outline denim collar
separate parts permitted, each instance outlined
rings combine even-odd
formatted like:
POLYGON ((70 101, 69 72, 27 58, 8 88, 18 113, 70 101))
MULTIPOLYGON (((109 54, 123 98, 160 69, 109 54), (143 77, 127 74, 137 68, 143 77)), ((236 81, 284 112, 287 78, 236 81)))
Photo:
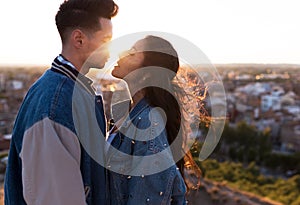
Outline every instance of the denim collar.
MULTIPOLYGON (((147 102, 145 98, 143 98, 138 102, 134 108, 130 111, 129 116, 127 116, 126 120, 124 120, 122 124, 119 128, 120 129, 115 138, 119 139, 113 143, 116 143, 116 147, 118 148, 121 142, 121 137, 120 133, 124 133, 125 132, 121 131, 120 130, 124 129, 126 130, 133 122, 135 118, 139 116, 139 114, 143 111, 148 107, 149 107, 149 103, 147 102)), ((122 118, 118 118, 121 117, 125 116, 123 115, 128 115, 128 110, 130 106, 131 101, 130 100, 126 100, 115 104, 112 106, 112 110, 115 110, 115 113, 118 117, 115 118, 115 120, 118 120, 122 118), (126 109, 125 113, 124 110, 124 109, 126 109)), ((107 157, 108 162, 109 162, 111 157, 116 151, 117 150, 112 151, 109 147, 107 157)))
POLYGON ((92 86, 93 81, 87 77, 78 72, 78 71, 73 64, 64 57, 62 55, 58 55, 54 60, 52 64, 51 70, 53 71, 64 75, 78 83, 86 89, 89 93, 94 94, 95 94, 95 91, 93 87, 92 86))
MULTIPOLYGON (((149 104, 145 98, 144 98, 140 100, 136 105, 129 113, 129 117, 125 118, 127 119, 123 122, 121 127, 128 127, 132 122, 143 110, 149 106, 149 104)), ((128 115, 128 111, 130 104, 130 100, 126 100, 118 103, 112 106, 113 117, 115 121, 117 121, 123 117, 123 116, 128 115)))
POLYGON ((132 120, 138 116, 136 115, 139 115, 148 105, 149 107, 149 105, 145 98, 142 98, 130 112, 129 115, 130 119, 132 120))
POLYGON ((127 118, 124 122, 122 126, 126 128, 127 127, 133 122, 136 117, 138 117, 141 112, 148 107, 149 107, 149 105, 145 98, 144 98, 140 100, 136 105, 129 113, 129 117, 127 117, 127 118))

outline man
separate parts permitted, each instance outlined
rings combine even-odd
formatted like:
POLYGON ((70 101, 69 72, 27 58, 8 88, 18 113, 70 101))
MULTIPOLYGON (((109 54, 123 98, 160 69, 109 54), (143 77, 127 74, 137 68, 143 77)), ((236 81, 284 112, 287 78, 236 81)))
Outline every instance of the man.
MULTIPOLYGON (((96 117, 96 121, 100 128, 98 136, 105 135, 106 126, 101 96, 95 96, 91 85, 92 81, 85 76, 90 66, 102 68, 107 60, 108 56, 106 51, 102 49, 100 54, 92 55, 98 48, 111 39, 112 31, 111 18, 117 14, 118 6, 111 0, 69 0, 62 3, 56 15, 56 23, 62 42, 62 52, 53 62, 51 67, 29 90, 23 102, 16 119, 12 137, 7 170, 5 180, 5 205, 12 205, 49 205, 99 205, 106 204, 106 198, 105 169, 96 162, 82 143, 81 138, 89 138, 88 133, 80 138, 78 133, 83 133, 83 124, 78 124, 78 114, 93 110, 96 117), (79 107, 80 103, 94 101, 94 108, 88 108, 89 103, 85 103, 85 107, 79 107), (79 99, 79 105, 73 102, 75 90, 79 99), (92 61, 97 58, 97 62, 92 61)), ((89 119, 83 121, 89 122, 89 119)))

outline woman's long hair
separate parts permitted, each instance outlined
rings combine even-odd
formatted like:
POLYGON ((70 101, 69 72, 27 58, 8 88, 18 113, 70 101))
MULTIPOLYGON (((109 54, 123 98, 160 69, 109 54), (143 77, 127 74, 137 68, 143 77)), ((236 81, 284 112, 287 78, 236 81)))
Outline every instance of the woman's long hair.
POLYGON ((146 67, 150 66, 154 68, 162 68, 170 70, 171 72, 156 73, 156 76, 148 76, 157 82, 162 81, 168 86, 168 91, 158 86, 152 86, 144 88, 144 93, 146 101, 152 106, 162 108, 165 113, 167 118, 166 127, 167 135, 169 144, 172 144, 171 148, 174 159, 181 159, 176 164, 185 180, 188 188, 195 187, 199 188, 200 182, 201 171, 194 161, 189 151, 184 151, 185 144, 187 138, 187 134, 183 128, 187 127, 183 109, 182 108, 182 100, 185 96, 185 92, 176 81, 176 75, 180 66, 177 53, 171 44, 167 41, 159 37, 153 36, 148 36, 145 38, 144 61, 143 66, 146 67), (196 185, 189 186, 187 182, 188 180, 185 176, 184 170, 185 166, 188 166, 195 170, 198 180, 196 185))

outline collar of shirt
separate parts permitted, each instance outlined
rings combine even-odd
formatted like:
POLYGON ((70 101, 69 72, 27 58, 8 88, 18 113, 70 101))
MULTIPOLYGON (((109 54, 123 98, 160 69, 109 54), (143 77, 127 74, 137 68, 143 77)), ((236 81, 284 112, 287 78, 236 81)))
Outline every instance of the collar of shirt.
POLYGON ((95 91, 92 85, 93 81, 89 78, 83 75, 76 69, 74 65, 61 55, 58 55, 54 60, 52 64, 51 70, 62 74, 73 80, 78 83, 82 86, 89 92, 92 94, 95 94, 95 91))

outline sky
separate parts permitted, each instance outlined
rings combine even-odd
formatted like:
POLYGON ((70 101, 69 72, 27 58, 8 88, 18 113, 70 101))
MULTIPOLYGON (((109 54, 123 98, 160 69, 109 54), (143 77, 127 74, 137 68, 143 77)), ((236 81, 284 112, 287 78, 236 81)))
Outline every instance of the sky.
MULTIPOLYGON (((207 57, 213 64, 228 63, 277 63, 300 64, 300 0, 184 0, 115 0, 120 8, 118 15, 112 19, 113 25, 114 39, 132 33, 147 31, 158 31, 170 33, 186 39, 196 45, 207 57)), ((62 0, 16 0, 12 1, 2 0, 0 10, 0 24, 1 28, 0 37, 1 41, 0 52, 0 64, 37 64, 50 65, 52 61, 61 51, 61 42, 55 24, 54 17, 62 0)))

